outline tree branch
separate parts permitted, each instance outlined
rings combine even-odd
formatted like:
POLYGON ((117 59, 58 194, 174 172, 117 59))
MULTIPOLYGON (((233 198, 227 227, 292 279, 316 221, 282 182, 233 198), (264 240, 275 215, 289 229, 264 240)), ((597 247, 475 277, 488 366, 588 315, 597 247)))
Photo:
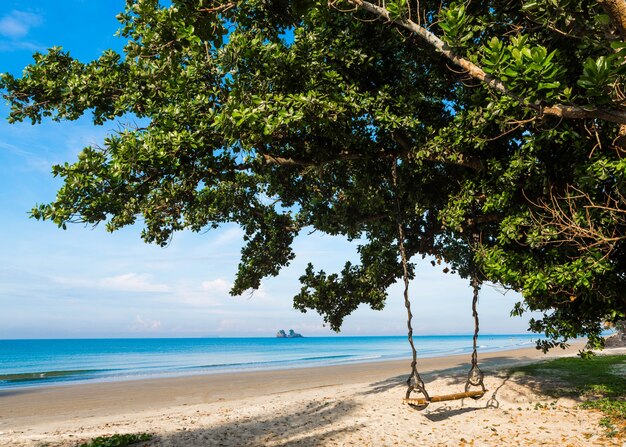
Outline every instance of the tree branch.
MULTIPOLYGON (((456 65, 462 68, 473 78, 501 93, 517 100, 521 104, 542 114, 571 119, 599 119, 620 124, 626 124, 626 111, 618 110, 603 110, 590 106, 563 105, 559 104, 548 106, 533 104, 519 97, 509 90, 500 80, 485 73, 480 67, 456 54, 447 44, 427 29, 408 19, 392 19, 387 9, 378 6, 363 0, 346 0, 350 3, 376 15, 380 18, 409 30, 418 37, 456 65)), ((625 0, 597 0, 612 3, 623 3, 625 0)))
MULTIPOLYGON (((375 157, 358 154, 342 153, 335 157, 322 160, 309 160, 281 157, 268 154, 261 154, 264 163, 269 164, 285 166, 297 166, 301 167, 320 166, 335 162, 374 159, 375 157)), ((452 160, 445 158, 445 154, 438 156, 424 156, 420 154, 420 159, 428 161, 461 166, 469 168, 478 171, 485 169, 484 162, 478 158, 459 154, 456 160, 452 160)), ((401 147, 402 151, 395 155, 402 156, 412 153, 413 147, 407 138, 401 135, 397 132, 393 132, 394 141, 401 147)), ((383 157, 390 154, 381 152, 379 156, 383 157)))
POLYGON ((494 223, 498 222, 502 220, 502 216, 499 214, 494 213, 467 219, 466 223, 468 227, 475 227, 481 225, 494 223))
POLYGON ((552 227, 556 232, 556 237, 552 240, 545 241, 544 245, 567 243, 578 247, 579 251, 588 251, 592 249, 600 249, 606 257, 611 254, 619 242, 626 240, 626 235, 624 231, 626 219, 626 199, 619 191, 613 196, 607 195, 605 204, 595 202, 590 195, 572 186, 568 185, 563 195, 556 195, 551 189, 549 199, 539 199, 537 203, 530 201, 535 208, 545 213, 543 215, 533 211, 531 217, 536 225, 543 227, 552 227), (603 216, 611 223, 606 223, 602 218, 603 216), (600 212, 600 216, 591 214, 600 212))
POLYGON ((626 42, 626 0, 598 0, 598 2, 603 8, 611 18, 612 22, 616 28, 622 40, 626 42))
POLYGON ((277 164, 287 166, 316 166, 339 161, 344 161, 364 159, 367 158, 359 154, 351 154, 345 153, 331 159, 315 161, 313 160, 304 160, 274 156, 267 154, 261 154, 265 163, 272 164, 277 164))
MULTIPOLYGON (((427 161, 440 162, 440 163, 458 165, 472 169, 479 172, 485 168, 485 163, 479 157, 474 157, 459 153, 456 160, 450 160, 445 158, 446 153, 439 157, 430 156, 426 157, 421 154, 419 158, 423 159, 427 161)), ((402 148, 406 153, 410 153, 413 147, 409 140, 397 130, 392 133, 394 139, 402 148)))

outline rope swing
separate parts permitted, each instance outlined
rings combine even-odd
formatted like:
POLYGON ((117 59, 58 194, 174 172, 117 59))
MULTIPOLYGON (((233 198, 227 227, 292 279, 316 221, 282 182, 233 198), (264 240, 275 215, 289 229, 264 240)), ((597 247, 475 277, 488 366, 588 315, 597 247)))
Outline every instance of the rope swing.
MULTIPOLYGON (((478 365, 477 345, 479 329, 479 321, 477 307, 481 281, 474 275, 471 281, 473 291, 472 310, 474 321, 473 348, 471 359, 471 365, 465 385, 464 392, 437 396, 430 396, 427 391, 417 368, 417 353, 413 339, 411 303, 409 297, 409 281, 408 262, 404 244, 405 233, 402 221, 402 209, 398 193, 397 159, 394 159, 392 166, 392 177, 395 196, 398 234, 398 245, 403 270, 404 292, 404 300, 407 311, 407 319, 408 339, 412 352, 411 372, 407 380, 407 391, 403 402, 418 410, 423 410, 432 402, 440 402, 467 398, 478 399, 484 396, 487 391, 484 384, 484 375, 478 365), (412 398, 411 393, 418 393, 423 397, 412 398), (473 391, 472 388, 480 388, 473 391)), ((473 235, 478 240, 478 234, 473 235)))

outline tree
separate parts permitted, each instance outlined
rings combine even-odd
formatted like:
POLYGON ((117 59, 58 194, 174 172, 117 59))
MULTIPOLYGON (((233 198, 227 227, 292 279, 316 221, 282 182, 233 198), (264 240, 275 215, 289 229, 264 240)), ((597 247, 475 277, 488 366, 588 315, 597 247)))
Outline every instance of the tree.
POLYGON ((310 0, 175 0, 170 8, 154 0, 128 0, 126 11, 119 15, 121 36, 129 40, 122 55, 108 50, 97 60, 83 64, 58 47, 38 55, 19 79, 5 73, 0 83, 11 106, 10 121, 72 120, 90 111, 96 125, 125 116, 142 124, 109 135, 102 147, 85 147, 77 162, 54 167, 53 173, 65 179, 54 203, 36 206, 32 216, 65 226, 67 222, 105 223, 110 232, 144 219, 143 239, 165 245, 173 233, 186 228, 197 231, 235 221, 244 228, 246 241, 232 293, 258 287, 263 277, 276 275, 294 257, 290 244, 299 232, 312 229, 367 241, 359 247, 360 265, 346 264, 342 272, 328 274, 309 265, 301 278, 302 290, 293 298, 296 309, 316 309, 334 329, 362 302, 377 310, 384 306, 387 288, 403 275, 398 252, 399 225, 408 257, 431 255, 448 263, 459 275, 501 283, 524 294, 514 311, 543 310, 544 318, 531 321, 531 329, 548 335, 545 349, 582 334, 598 345, 602 322, 623 319, 626 311, 626 200, 626 106, 623 89, 626 56, 624 0, 540 2, 387 2, 382 6, 359 0, 329 3, 310 0))

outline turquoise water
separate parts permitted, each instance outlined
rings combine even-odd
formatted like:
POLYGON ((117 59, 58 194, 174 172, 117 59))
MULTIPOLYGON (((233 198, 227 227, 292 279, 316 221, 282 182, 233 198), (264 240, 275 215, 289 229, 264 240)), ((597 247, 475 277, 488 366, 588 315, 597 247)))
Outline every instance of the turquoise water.
MULTIPOLYGON (((410 359, 410 348, 405 336, 339 337, 283 338, 204 338, 182 339, 85 339, 41 340, 0 340, 0 389, 67 383, 140 379, 211 373, 294 368, 401 359, 410 359)), ((471 353, 472 337, 468 335, 455 336, 417 336, 415 341, 419 357, 428 357, 471 353)), ((537 335, 485 335, 479 338, 480 352, 496 351, 533 345, 537 335)))

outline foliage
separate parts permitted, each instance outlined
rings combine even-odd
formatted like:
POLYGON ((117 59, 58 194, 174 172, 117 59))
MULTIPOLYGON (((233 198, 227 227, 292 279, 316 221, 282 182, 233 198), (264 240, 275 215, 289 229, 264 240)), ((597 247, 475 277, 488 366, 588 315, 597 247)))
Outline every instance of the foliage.
POLYGON ((139 434, 116 434, 108 436, 97 437, 88 442, 82 444, 78 447, 123 447, 152 439, 152 435, 145 433, 141 433, 139 434))
POLYGON ((618 18, 604 9, 605 2, 566 0, 559 2, 421 2, 387 1, 387 9, 354 0, 327 3, 315 0, 175 0, 167 7, 155 0, 128 0, 119 35, 128 40, 123 55, 107 50, 98 60, 82 64, 59 47, 37 55, 20 79, 5 73, 0 83, 12 108, 9 121, 71 120, 90 112, 96 125, 123 117, 143 124, 109 134, 102 148, 86 147, 75 162, 54 167, 53 173, 65 180, 54 203, 36 206, 32 216, 64 226, 70 222, 105 223, 110 232, 142 221, 144 240, 165 245, 176 230, 203 231, 231 221, 243 226, 246 241, 232 294, 259 287, 262 277, 274 276, 295 257, 291 247, 295 235, 313 229, 359 241, 360 264, 347 263, 340 273, 327 273, 309 265, 301 279, 303 286, 294 303, 300 310, 315 309, 336 330, 361 303, 381 310, 389 288, 401 275, 398 253, 398 221, 403 225, 409 259, 425 254, 447 262, 458 275, 501 283, 524 294, 513 314, 537 309, 545 314, 529 327, 548 336, 545 349, 582 334, 600 345, 601 322, 622 320, 626 313, 626 181, 626 105, 623 92, 626 52, 618 18), (378 15, 394 22, 396 28, 371 19, 378 15), (390 176, 394 163, 399 174, 395 185, 390 176))

